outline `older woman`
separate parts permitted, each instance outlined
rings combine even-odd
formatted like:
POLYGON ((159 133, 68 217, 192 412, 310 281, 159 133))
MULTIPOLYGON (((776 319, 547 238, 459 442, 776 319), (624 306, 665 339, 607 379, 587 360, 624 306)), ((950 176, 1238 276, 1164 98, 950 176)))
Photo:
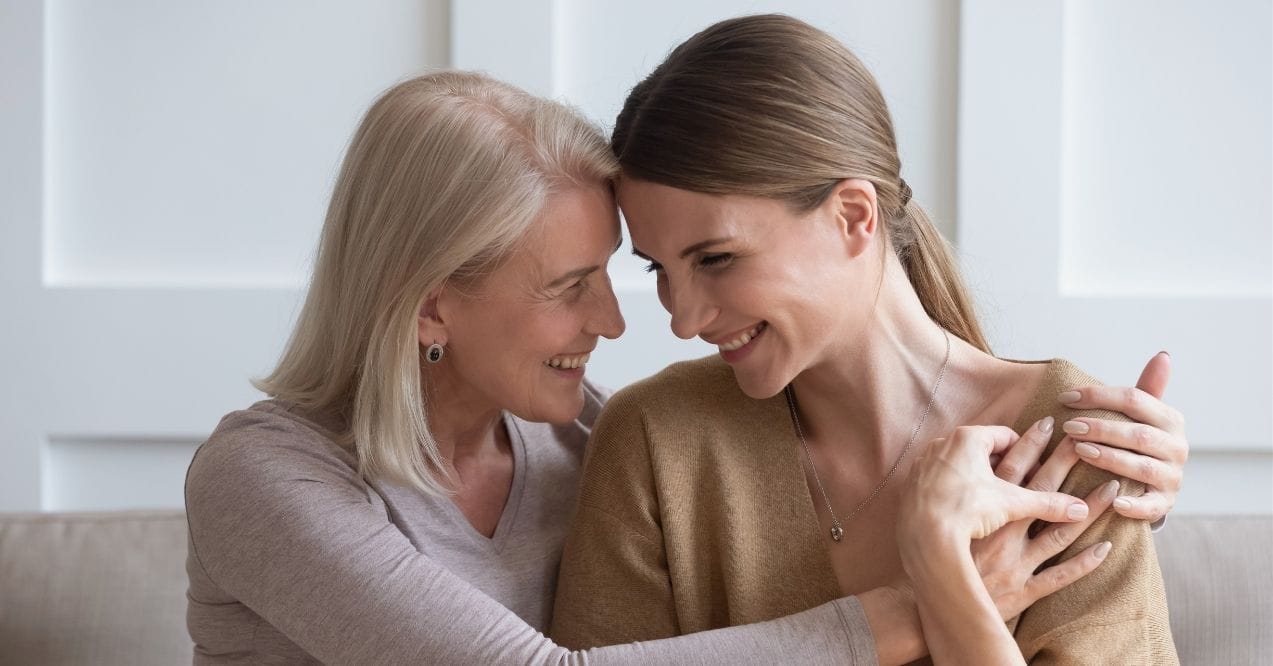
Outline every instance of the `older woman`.
MULTIPOLYGON (((611 138, 622 169, 617 195, 637 254, 648 260, 675 334, 718 345, 718 357, 678 364, 615 395, 598 421, 585 467, 578 513, 565 550, 551 635, 572 647, 651 639, 763 620, 879 588, 913 589, 926 646, 876 641, 882 662, 903 662, 930 652, 935 659, 987 664, 1029 660, 1071 663, 1174 663, 1162 584, 1147 523, 1103 510, 1112 504, 1130 515, 1155 500, 1138 497, 1143 487, 1081 462, 1069 475, 1046 466, 1030 480, 1036 490, 1063 489, 1089 502, 1025 491, 995 475, 988 461, 1024 433, 1022 451, 1054 446, 1052 459, 1087 460, 1173 490, 1184 451, 1178 415, 1153 400, 1130 403, 1127 414, 1161 428, 1132 428, 1090 409, 1095 381, 1067 361, 1015 362, 991 356, 949 252, 902 180, 892 122, 871 74, 833 37, 788 16, 753 16, 721 22, 683 42, 628 97, 611 138), (1044 563, 1060 551, 1106 558, 1094 573, 1028 607, 1009 632, 1002 619, 1017 617, 991 593, 1003 580, 983 574, 1004 556, 985 551, 1006 538, 1018 546, 1010 559, 1044 563), (1147 453, 1138 473, 1109 448, 1090 444, 1097 437, 1147 453), (1030 516, 1058 522, 1031 539, 1030 516)), ((1018 451, 999 470, 1011 482, 1025 476, 1018 451)))
MULTIPOLYGON (((782 619, 688 637, 572 653, 541 635, 550 621, 560 553, 575 500, 584 444, 607 393, 584 379, 585 364, 600 338, 616 338, 624 328, 605 268, 620 239, 610 184, 618 166, 599 132, 568 109, 477 75, 444 71, 401 83, 375 102, 353 138, 333 194, 306 303, 278 367, 258 384, 271 398, 226 416, 192 461, 186 489, 190 529, 188 622, 198 662, 475 663, 594 661, 612 663, 869 659, 875 644, 917 640, 919 625, 914 609, 883 593, 837 598, 782 619)), ((1015 581, 998 589, 995 599, 1016 610, 1097 566, 1093 557, 1072 558, 1051 569, 1063 575, 1046 585, 1025 584, 1036 563, 1013 555, 1023 540, 1005 537, 987 577, 1015 581)))

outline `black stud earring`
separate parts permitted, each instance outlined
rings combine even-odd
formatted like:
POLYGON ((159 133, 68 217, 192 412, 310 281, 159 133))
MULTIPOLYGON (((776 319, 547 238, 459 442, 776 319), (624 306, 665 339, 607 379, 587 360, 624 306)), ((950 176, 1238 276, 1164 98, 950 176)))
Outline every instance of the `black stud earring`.
POLYGON ((429 363, 436 364, 444 357, 444 348, 441 344, 435 343, 426 348, 426 359, 429 363))

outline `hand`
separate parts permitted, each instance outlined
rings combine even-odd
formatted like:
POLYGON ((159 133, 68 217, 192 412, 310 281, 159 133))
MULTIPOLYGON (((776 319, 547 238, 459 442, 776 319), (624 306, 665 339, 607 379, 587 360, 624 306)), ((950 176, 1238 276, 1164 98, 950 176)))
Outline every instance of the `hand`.
MULTIPOLYGON (((933 440, 912 465, 899 519, 899 540, 905 540, 922 549, 923 544, 934 531, 957 542, 983 538, 1009 523, 1024 519, 1037 519, 1059 523, 1081 521, 1089 515, 1088 506, 1082 501, 1061 492, 1031 490, 995 476, 989 462, 991 456, 1001 454, 1020 437, 1006 426, 964 426, 956 429, 951 437, 933 440)), ((901 543, 904 554, 908 544, 901 543)))
POLYGON ((1139 423, 1084 417, 1069 420, 1061 427, 1076 443, 1076 451, 1080 458, 1092 465, 1146 485, 1146 492, 1139 497, 1119 496, 1113 503, 1115 511, 1127 517, 1155 521, 1166 515, 1174 505, 1183 478, 1183 467, 1188 457, 1183 414, 1160 401, 1170 375, 1170 355, 1161 351, 1148 362, 1135 388, 1094 386, 1075 389, 1058 396, 1063 403, 1073 409, 1106 409, 1119 412, 1139 423))
MULTIPOLYGON (((1109 542, 1097 543, 1064 561, 1037 572, 1040 565, 1065 550, 1112 504, 1119 486, 1117 481, 1110 481, 1091 492, 1086 501, 1089 508, 1088 517, 1078 522, 1049 525, 1031 537, 1030 530, 1033 521, 1028 519, 1007 524, 989 536, 972 543, 972 555, 984 582, 1004 620, 1012 619, 1040 599, 1063 588, 1095 569, 1103 560, 1112 546, 1109 542)), ((1052 417, 1048 417, 1033 425, 1002 457, 995 467, 995 475, 1007 482, 1019 484, 1025 482, 1028 489, 1047 492, 1056 491, 1079 459, 1071 441, 1064 439, 1042 466, 1037 462, 1050 440, 1054 425, 1052 417)))
MULTIPOLYGON (((914 583, 916 606, 925 639, 934 661, 977 655, 980 661, 1020 663, 1020 652, 1003 622, 1043 596, 1094 569, 1109 551, 1110 543, 1098 544, 1079 556, 1035 576, 1033 569, 1063 549, 1086 528, 1086 519, 1103 511, 1117 492, 1108 484, 1089 497, 1091 505, 1051 488, 1034 490, 1017 485, 1020 479, 1007 480, 996 476, 989 463, 990 455, 1001 455, 1016 469, 1029 469, 1018 461, 1026 454, 1015 451, 1004 456, 1003 452, 1020 439, 1009 427, 959 427, 951 437, 932 441, 912 466, 898 521, 898 540, 903 568, 914 583), (1027 531, 1035 518, 1055 523, 1031 539, 1027 531)), ((1039 483, 1060 483, 1075 462, 1059 459, 1041 467, 1035 475, 1039 483)), ((1017 447, 1038 456, 1050 436, 1052 423, 1046 420, 1027 433, 1031 441, 1017 447)))

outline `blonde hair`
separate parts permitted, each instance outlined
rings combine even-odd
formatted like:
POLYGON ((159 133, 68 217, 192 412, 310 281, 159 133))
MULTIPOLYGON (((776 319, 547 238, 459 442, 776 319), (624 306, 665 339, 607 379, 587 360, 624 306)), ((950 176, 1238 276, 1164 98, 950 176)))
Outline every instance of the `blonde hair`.
POLYGON ((625 176, 708 194, 748 194, 782 200, 801 213, 818 206, 843 178, 864 178, 876 186, 884 230, 925 310, 939 325, 984 351, 989 350, 949 246, 918 204, 910 200, 910 191, 900 176, 901 167, 891 118, 881 91, 866 67, 835 38, 799 20, 783 15, 756 15, 721 21, 686 40, 629 93, 610 140, 625 176))
POLYGON ((299 319, 275 370, 253 384, 266 393, 314 412, 338 417, 345 430, 341 436, 356 449, 360 475, 409 484, 431 494, 443 494, 450 475, 428 426, 417 318, 426 296, 443 285, 472 283, 519 244, 554 192, 574 187, 606 186, 618 168, 601 132, 569 108, 476 73, 440 71, 399 83, 376 100, 362 120, 347 151, 325 218, 312 279, 299 319))

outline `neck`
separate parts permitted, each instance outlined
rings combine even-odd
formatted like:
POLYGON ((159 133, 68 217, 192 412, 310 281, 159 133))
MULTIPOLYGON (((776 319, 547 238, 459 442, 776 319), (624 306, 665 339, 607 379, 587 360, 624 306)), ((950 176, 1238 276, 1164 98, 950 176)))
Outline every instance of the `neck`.
POLYGON ((817 362, 792 381, 799 403, 800 417, 808 438, 820 448, 849 450, 865 464, 885 472, 912 439, 945 363, 945 376, 921 430, 915 437, 916 445, 947 434, 950 428, 977 411, 976 405, 984 403, 985 397, 967 389, 973 376, 981 376, 995 359, 950 334, 950 353, 946 361, 946 333, 928 317, 901 266, 889 253, 871 318, 836 337, 843 342, 829 347, 817 362))
POLYGON ((501 444, 506 438, 503 433, 502 410, 454 374, 453 368, 445 363, 434 366, 426 366, 424 370, 426 413, 429 427, 441 454, 454 465, 457 461, 499 451, 501 444))

